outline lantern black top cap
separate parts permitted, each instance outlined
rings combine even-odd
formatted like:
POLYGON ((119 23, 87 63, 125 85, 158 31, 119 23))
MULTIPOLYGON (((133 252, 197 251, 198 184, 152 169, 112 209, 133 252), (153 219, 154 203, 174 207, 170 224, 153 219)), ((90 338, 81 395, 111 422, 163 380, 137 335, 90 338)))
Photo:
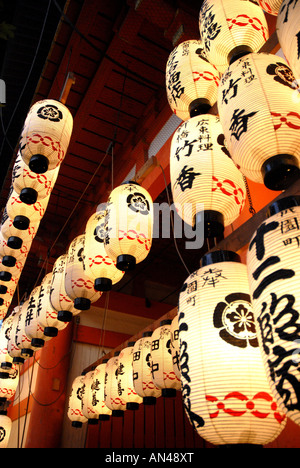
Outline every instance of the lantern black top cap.
POLYGON ((128 180, 123 182, 122 181, 121 185, 130 184, 134 184, 139 186, 141 185, 137 182, 133 180, 128 180))
POLYGON ((209 252, 202 257, 200 261, 200 266, 202 267, 210 265, 215 263, 231 261, 240 263, 239 262, 241 261, 239 256, 236 252, 227 250, 218 250, 210 252, 209 252))
POLYGON ((295 195, 291 195, 291 196, 284 197, 276 201, 271 203, 267 211, 266 217, 270 217, 279 212, 296 206, 300 206, 300 196, 295 195))

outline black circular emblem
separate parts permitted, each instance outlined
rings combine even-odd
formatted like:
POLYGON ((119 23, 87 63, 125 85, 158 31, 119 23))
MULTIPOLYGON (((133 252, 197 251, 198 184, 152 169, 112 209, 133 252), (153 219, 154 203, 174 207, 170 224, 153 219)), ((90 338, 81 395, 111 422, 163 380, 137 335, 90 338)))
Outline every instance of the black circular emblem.
POLYGON ((54 105, 52 105, 48 104, 39 108, 37 112, 38 117, 42 119, 49 120, 53 122, 59 122, 63 117, 63 115, 61 111, 54 105))
POLYGON ((138 212, 143 215, 148 215, 149 213, 150 208, 149 203, 145 196, 141 193, 139 192, 135 192, 127 196, 127 204, 129 208, 133 211, 137 213, 138 212))

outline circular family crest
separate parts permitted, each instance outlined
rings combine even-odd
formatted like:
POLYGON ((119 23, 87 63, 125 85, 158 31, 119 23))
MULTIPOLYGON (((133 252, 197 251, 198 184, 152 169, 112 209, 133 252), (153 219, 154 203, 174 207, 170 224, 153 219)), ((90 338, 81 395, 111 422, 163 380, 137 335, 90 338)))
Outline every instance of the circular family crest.
POLYGON ((53 122, 59 122, 63 117, 63 115, 61 111, 54 105, 48 104, 49 105, 42 106, 37 112, 38 117, 42 119, 49 120, 53 122))
POLYGON ((147 215, 149 214, 150 206, 148 201, 144 195, 139 192, 135 192, 127 196, 127 204, 130 209, 135 212, 143 215, 147 215))

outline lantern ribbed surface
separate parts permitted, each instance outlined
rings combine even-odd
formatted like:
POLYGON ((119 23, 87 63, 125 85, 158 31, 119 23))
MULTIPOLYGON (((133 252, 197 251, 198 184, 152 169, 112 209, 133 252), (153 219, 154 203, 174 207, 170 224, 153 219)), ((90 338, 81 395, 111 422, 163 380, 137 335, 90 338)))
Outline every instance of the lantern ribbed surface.
POLYGON ((13 364, 11 369, 7 371, 1 370, 0 371, 0 402, 8 401, 13 399, 19 382, 19 370, 17 365, 13 364))
POLYGON ((10 334, 12 327, 13 319, 15 312, 15 308, 8 317, 4 319, 0 330, 0 370, 3 369, 10 369, 12 366, 12 358, 8 353, 8 348, 7 350, 8 342, 8 338, 10 334))
POLYGON ((38 307, 38 322, 40 326, 44 328, 45 335, 50 332, 50 336, 56 336, 58 331, 63 329, 69 324, 58 320, 57 311, 53 308, 50 300, 50 296, 52 281, 52 272, 48 272, 42 280, 39 295, 37 309, 38 307))
POLYGON ((7 242, 9 246, 9 241, 14 240, 14 245, 17 240, 17 243, 14 248, 20 248, 23 242, 28 243, 33 240, 37 232, 40 222, 40 221, 31 222, 28 226, 22 226, 18 227, 14 225, 14 219, 10 218, 7 214, 7 210, 5 208, 1 221, 1 232, 4 238, 7 242))
POLYGON ((109 257, 116 263, 116 267, 122 271, 132 269, 139 263, 145 259, 149 253, 152 243, 153 221, 153 203, 150 194, 140 185, 133 182, 129 182, 116 187, 111 193, 108 199, 106 216, 105 221, 105 250, 109 257))
POLYGON ((264 184, 272 190, 284 190, 293 179, 292 175, 299 176, 300 142, 299 130, 300 126, 299 104, 295 96, 295 91, 293 87, 294 76, 284 59, 273 55, 260 53, 261 54, 251 54, 228 67, 228 72, 223 75, 219 86, 218 105, 220 119, 230 154, 242 173, 252 181, 264 184), (285 164, 279 165, 282 158, 285 164), (289 165, 284 161, 288 158, 289 165))
POLYGON ((17 335, 16 331, 19 326, 19 324, 21 317, 21 306, 17 305, 13 310, 14 314, 13 318, 12 327, 10 333, 8 337, 7 345, 7 349, 9 354, 12 358, 14 363, 18 363, 21 364, 23 363, 25 359, 21 354, 21 350, 18 343, 17 335))
POLYGON ((111 289, 112 285, 120 281, 124 277, 124 272, 116 268, 115 261, 108 256, 105 250, 104 244, 105 232, 104 226, 105 224, 105 211, 101 211, 93 214, 89 219, 86 225, 85 236, 84 259, 84 264, 86 273, 94 283, 95 289, 104 291, 111 289))
MULTIPOLYGON (((14 342, 16 347, 20 349, 22 358, 27 359, 33 356, 35 350, 40 347, 35 346, 31 343, 32 339, 26 334, 25 327, 27 316, 27 310, 29 303, 29 299, 24 301, 21 307, 20 315, 18 317, 18 322, 15 331, 15 335, 14 342)), ((18 357, 18 351, 17 354, 18 357)))
POLYGON ((265 43, 269 37, 268 26, 264 13, 260 6, 250 1, 238 0, 204 0, 199 15, 199 25, 200 37, 203 43, 204 50, 208 60, 212 64, 223 74, 228 67, 233 53, 245 53, 258 52, 265 43))
POLYGON ((138 407, 143 401, 142 397, 137 394, 134 387, 133 376, 133 363, 134 343, 122 349, 118 357, 118 375, 119 387, 123 389, 122 397, 126 403, 126 409, 138 409, 138 407))
POLYGON ((246 194, 246 188, 242 174, 228 155, 224 140, 223 130, 219 118, 208 114, 194 117, 181 124, 175 132, 172 138, 170 156, 171 187, 175 206, 180 217, 190 226, 194 226, 196 213, 204 211, 213 211, 221 213, 223 226, 227 226, 237 219, 245 206, 246 194))
POLYGON ((120 388, 118 384, 118 356, 113 356, 106 362, 105 377, 104 400, 107 407, 112 410, 112 416, 121 416, 126 409, 126 402, 123 397, 125 389, 120 388))
POLYGON ((67 418, 72 422, 72 426, 80 428, 82 424, 87 422, 89 420, 83 415, 82 408, 82 399, 84 388, 84 376, 80 376, 76 377, 73 381, 68 403, 67 418))
POLYGON ((82 404, 82 412, 85 417, 91 422, 98 422, 99 416, 95 408, 95 401, 93 397, 94 393, 93 388, 93 384, 94 380, 93 379, 94 371, 90 371, 85 374, 83 380, 82 404))
POLYGON ((133 380, 134 388, 136 392, 139 396, 143 397, 144 403, 148 401, 155 403, 155 399, 161 396, 162 390, 155 385, 152 374, 151 361, 151 350, 152 340, 151 338, 152 332, 150 332, 146 335, 136 341, 134 345, 133 354, 133 360, 132 364, 133 368, 133 380))
POLYGON ((87 275, 84 268, 84 261, 83 257, 84 253, 85 238, 85 234, 76 237, 71 243, 68 250, 68 255, 65 272, 65 289, 67 294, 74 302, 74 307, 79 310, 85 310, 89 309, 91 304, 99 299, 102 293, 95 290, 93 282, 87 275))
POLYGON ((293 197, 281 199, 280 206, 276 204, 270 206, 278 206, 258 228, 251 238, 247 254, 247 265, 254 312, 257 324, 258 337, 266 373, 273 393, 279 405, 296 424, 300 425, 300 372, 299 368, 300 344, 300 314, 299 279, 300 275, 299 258, 300 210, 299 197, 296 206, 293 197))
POLYGON ((55 100, 47 99, 35 103, 30 109, 26 117, 20 140, 20 145, 19 150, 24 161, 34 173, 43 173, 59 166, 65 157, 71 137, 73 126, 73 118, 69 110, 60 102, 55 100))
POLYGON ((11 432, 12 424, 12 420, 7 416, 6 412, 1 412, 0 415, 0 448, 7 448, 8 445, 11 432))
POLYGON ((270 390, 258 345, 253 312, 251 303, 246 264, 241 264, 233 253, 219 258, 220 250, 217 257, 203 263, 201 267, 187 278, 180 293, 178 310, 179 324, 180 359, 183 403, 191 424, 201 437, 215 445, 251 444, 256 445, 264 445, 275 439, 285 427, 286 419, 278 407, 270 390))
POLYGON ((109 419, 112 413, 112 410, 106 406, 104 393, 105 387, 105 374, 106 364, 105 360, 96 367, 93 373, 92 392, 92 401, 94 411, 98 414, 98 418, 101 420, 109 419))
POLYGON ((205 57, 203 50, 202 42, 195 40, 189 40, 181 43, 173 50, 169 56, 166 67, 166 89, 168 102, 173 112, 180 118, 185 121, 191 117, 191 111, 199 107, 204 114, 216 103, 217 99, 219 79, 219 73, 215 68, 205 57))
POLYGON ((25 332, 27 337, 32 340, 31 342, 41 347, 43 346, 45 341, 52 339, 44 334, 44 326, 42 326, 39 319, 40 313, 39 300, 41 285, 34 288, 31 292, 28 299, 28 304, 26 312, 25 327, 25 332))
POLYGON ((42 199, 37 201, 33 204, 29 205, 22 202, 18 193, 13 189, 7 201, 6 208, 8 216, 16 222, 15 218, 20 216, 28 218, 30 222, 30 225, 40 222, 44 215, 50 198, 50 194, 42 199))
POLYGON ((178 379, 182 378, 181 377, 180 366, 180 350, 179 335, 179 331, 178 314, 176 314, 172 321, 170 330, 171 336, 170 346, 171 350, 172 357, 173 369, 178 379))
MULTIPOLYGON (((284 54, 297 80, 298 88, 299 86, 300 69, 299 60, 299 21, 300 7, 299 2, 293 2, 285 0, 278 3, 282 4, 277 17, 276 30, 279 43, 284 54)), ((297 101, 299 106, 299 93, 295 90, 295 101, 297 101)))
POLYGON ((79 314, 80 310, 76 309, 74 306, 74 301, 67 294, 65 288, 65 272, 68 255, 63 253, 55 262, 53 268, 52 275, 52 279, 50 293, 50 299, 52 307, 58 312, 57 316, 59 320, 63 320, 70 321, 70 313, 72 316, 79 314))
POLYGON ((151 370, 154 384, 162 390, 162 396, 167 396, 175 393, 172 390, 176 391, 181 389, 181 382, 174 371, 173 365, 173 361, 170 347, 171 337, 171 321, 167 321, 154 330, 151 339, 152 340, 151 347, 151 370))
POLYGON ((281 6, 283 2, 283 0, 258 0, 258 2, 262 9, 266 12, 272 15, 277 16, 279 12, 281 6))

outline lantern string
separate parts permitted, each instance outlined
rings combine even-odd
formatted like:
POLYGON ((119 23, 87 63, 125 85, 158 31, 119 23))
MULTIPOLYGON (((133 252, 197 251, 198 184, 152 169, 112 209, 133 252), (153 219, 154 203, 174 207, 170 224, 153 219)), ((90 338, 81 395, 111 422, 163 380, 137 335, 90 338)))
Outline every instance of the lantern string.
POLYGON ((247 197, 249 202, 249 211, 252 215, 252 216, 256 213, 256 209, 255 211, 252 201, 252 199, 249 187, 247 180, 245 176, 243 176, 244 181, 246 188, 247 197))

